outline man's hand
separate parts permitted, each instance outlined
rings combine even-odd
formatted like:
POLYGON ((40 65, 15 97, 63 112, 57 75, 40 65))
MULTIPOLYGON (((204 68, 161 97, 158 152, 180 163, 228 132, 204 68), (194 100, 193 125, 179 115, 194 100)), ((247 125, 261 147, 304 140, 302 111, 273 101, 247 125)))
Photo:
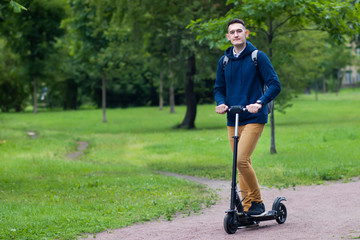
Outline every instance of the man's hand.
POLYGON ((217 112, 215 113, 221 114, 225 114, 228 109, 228 106, 224 104, 220 104, 222 105, 217 106, 215 110, 217 112))
POLYGON ((262 108, 262 105, 258 103, 254 103, 256 104, 250 104, 246 106, 246 110, 247 108, 248 112, 253 113, 257 113, 259 110, 260 109, 262 108))

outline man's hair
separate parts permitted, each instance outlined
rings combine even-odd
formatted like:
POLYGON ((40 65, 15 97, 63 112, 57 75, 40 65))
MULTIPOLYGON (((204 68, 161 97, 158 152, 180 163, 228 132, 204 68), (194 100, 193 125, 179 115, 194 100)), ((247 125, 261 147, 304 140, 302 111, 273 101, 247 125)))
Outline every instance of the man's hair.
POLYGON ((231 24, 238 23, 242 24, 245 28, 246 27, 244 21, 240 19, 233 19, 228 23, 227 27, 227 31, 228 29, 231 24))

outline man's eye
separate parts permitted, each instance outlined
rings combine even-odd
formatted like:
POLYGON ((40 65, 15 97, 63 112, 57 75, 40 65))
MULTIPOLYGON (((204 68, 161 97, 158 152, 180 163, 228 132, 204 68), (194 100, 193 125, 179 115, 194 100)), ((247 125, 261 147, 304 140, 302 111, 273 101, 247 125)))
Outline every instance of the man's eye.
POLYGON ((235 34, 235 32, 239 34, 240 34, 244 31, 241 29, 236 29, 238 30, 234 30, 230 31, 230 34, 233 35, 235 34))

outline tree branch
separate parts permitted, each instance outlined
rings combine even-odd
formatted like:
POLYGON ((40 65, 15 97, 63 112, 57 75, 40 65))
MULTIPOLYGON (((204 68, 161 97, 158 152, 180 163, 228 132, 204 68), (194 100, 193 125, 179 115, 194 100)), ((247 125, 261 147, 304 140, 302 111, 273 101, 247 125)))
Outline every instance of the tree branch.
POLYGON ((275 30, 277 29, 283 25, 287 22, 292 18, 296 16, 297 15, 291 15, 282 22, 276 26, 274 27, 273 32, 277 31, 275 30))
POLYGON ((269 36, 269 34, 265 29, 261 28, 255 28, 257 27, 253 28, 255 32, 256 31, 260 33, 263 33, 266 37, 267 39, 269 36))

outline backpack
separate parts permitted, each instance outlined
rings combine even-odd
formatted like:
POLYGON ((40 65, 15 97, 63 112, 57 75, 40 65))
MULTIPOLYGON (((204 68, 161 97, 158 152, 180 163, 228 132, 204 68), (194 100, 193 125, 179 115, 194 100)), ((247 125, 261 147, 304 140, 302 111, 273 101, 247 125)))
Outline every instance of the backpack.
MULTIPOLYGON (((263 89, 263 93, 264 95, 268 88, 268 86, 264 84, 264 81, 259 71, 259 68, 257 58, 258 50, 254 50, 251 55, 252 60, 255 66, 257 73, 259 76, 261 80, 263 85, 264 85, 263 89)), ((268 103, 267 104, 268 114, 270 114, 274 106, 274 104, 273 100, 268 103)), ((229 60, 229 58, 225 55, 223 59, 223 71, 225 71, 225 68, 229 60)))

